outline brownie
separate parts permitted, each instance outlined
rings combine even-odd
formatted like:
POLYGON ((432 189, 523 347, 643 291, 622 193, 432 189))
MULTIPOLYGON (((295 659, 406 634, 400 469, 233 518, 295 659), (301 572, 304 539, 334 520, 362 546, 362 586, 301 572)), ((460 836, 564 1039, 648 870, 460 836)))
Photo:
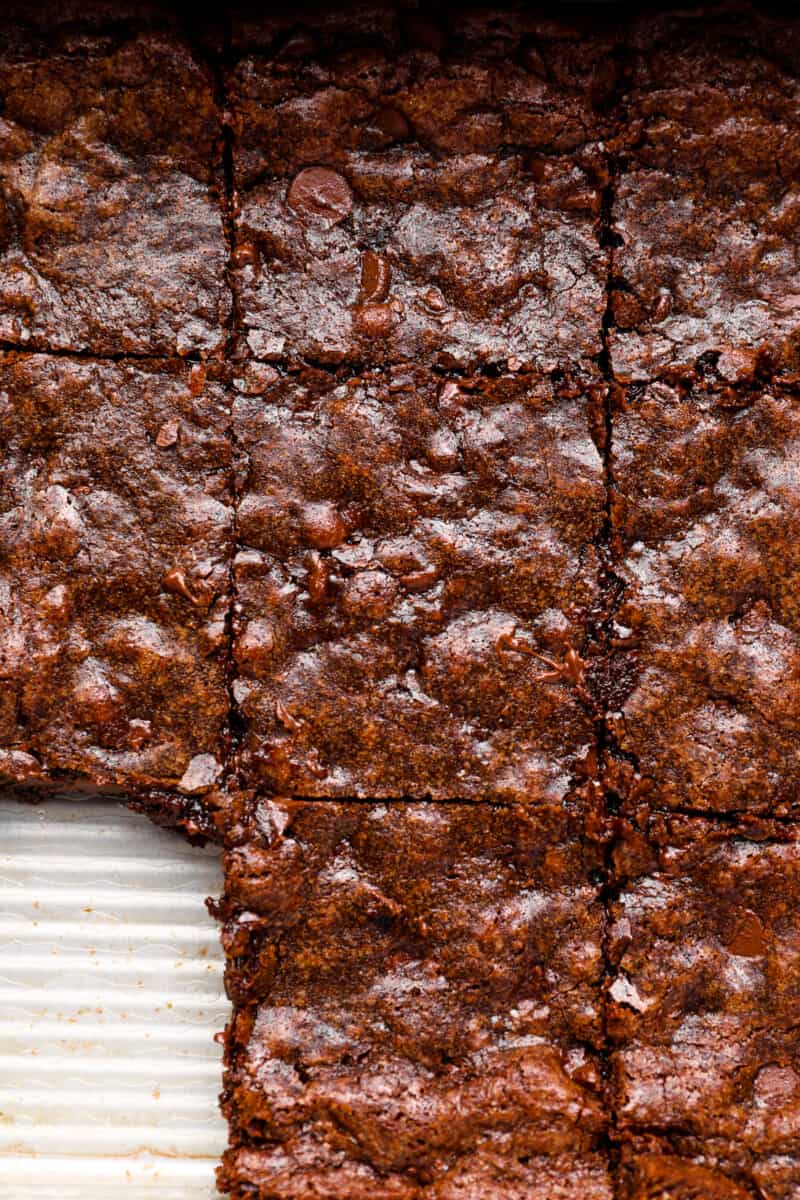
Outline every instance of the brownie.
POLYGON ((448 31, 387 6, 383 13, 367 5, 282 34, 275 20, 272 40, 242 56, 228 83, 237 205, 233 279, 246 346, 259 360, 304 359, 329 364, 417 362, 471 370, 477 365, 529 365, 546 372, 592 361, 600 354, 608 252, 598 242, 602 187, 606 179, 599 142, 610 125, 602 109, 608 92, 605 46, 542 21, 489 34, 484 23, 463 19, 448 31))
POLYGON ((253 800, 225 858, 224 942, 228 959, 227 984, 235 1006, 227 1037, 223 1104, 233 1135, 219 1182, 236 1198, 361 1197, 611 1197, 602 1145, 606 1124, 597 1051, 602 1039, 600 984, 603 972, 600 888, 589 880, 602 864, 602 847, 586 837, 582 813, 553 803, 535 810, 524 806, 253 800))
POLYGON ((628 389, 614 414, 612 468, 615 485, 614 513, 620 556, 615 568, 625 587, 617 615, 621 659, 636 663, 635 673, 616 666, 619 689, 608 722, 626 759, 634 764, 653 804, 723 812, 746 810, 783 814, 796 811, 800 766, 800 612, 796 583, 800 575, 800 503, 796 480, 800 412, 795 395, 775 387, 723 388, 716 383, 680 388, 663 382, 628 389))
POLYGON ((651 1200, 655 1197, 668 1197, 672 1200, 749 1200, 755 1197, 771 1200, 793 1200, 800 1186, 800 1170, 796 1161, 781 1155, 760 1161, 749 1169, 736 1169, 720 1162, 715 1155, 701 1153, 680 1155, 671 1150, 665 1139, 651 1136, 628 1139, 621 1149, 618 1200, 651 1200))
POLYGON ((327 372, 287 372, 253 362, 236 377, 233 428, 243 467, 237 514, 235 681, 233 687, 244 727, 239 763, 243 780, 285 795, 328 796, 540 799, 563 796, 591 765, 596 713, 585 681, 587 625, 598 600, 598 538, 603 518, 602 460, 589 433, 601 398, 579 384, 520 374, 494 378, 439 375, 414 364, 333 380, 327 372))
POLYGON ((620 890, 610 907, 608 954, 614 970, 609 992, 608 1026, 612 1047, 612 1099, 618 1134, 652 1136, 631 1153, 629 1196, 765 1196, 777 1200, 796 1196, 800 1173, 798 1134, 800 1130, 800 977, 796 968, 800 943, 800 826, 763 821, 748 825, 697 818, 654 816, 618 840, 613 856, 620 890))
POLYGON ((174 361, 107 361, 10 352, 0 355, 0 425, 4 450, 0 463, 0 772, 3 781, 64 790, 73 787, 176 788, 191 796, 208 791, 220 774, 229 705, 225 674, 231 538, 229 404, 227 390, 205 366, 174 361))
POLYGON ((217 186, 221 118, 214 98, 214 76, 177 34, 162 32, 152 20, 143 26, 121 20, 101 29, 60 22, 51 14, 49 22, 15 21, 4 32, 0 64, 0 340, 19 349, 86 351, 92 354, 215 354, 223 348, 231 299, 225 276, 228 258, 217 186))
POLYGON ((632 23, 629 40, 631 58, 625 121, 613 200, 613 221, 619 245, 614 249, 613 325, 609 333, 613 368, 620 379, 676 378, 694 371, 697 363, 711 356, 729 382, 767 370, 796 380, 800 374, 800 301, 796 252, 800 223, 800 89, 800 29, 795 18, 779 19, 749 5, 733 4, 711 12, 698 8, 687 12, 650 15, 632 23))

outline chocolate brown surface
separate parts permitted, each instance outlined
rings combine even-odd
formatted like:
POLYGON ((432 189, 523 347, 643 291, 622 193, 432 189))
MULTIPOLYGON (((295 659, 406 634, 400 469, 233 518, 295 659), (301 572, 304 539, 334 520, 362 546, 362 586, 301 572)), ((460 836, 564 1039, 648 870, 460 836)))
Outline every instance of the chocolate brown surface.
POLYGON ((318 28, 275 32, 266 51, 245 53, 230 78, 234 174, 238 204, 233 282, 248 348, 258 358, 274 360, 299 356, 326 363, 416 361, 466 368, 519 363, 549 371, 592 361, 600 352, 608 255, 596 236, 605 176, 599 142, 611 125, 603 111, 606 46, 538 19, 488 23, 452 14, 440 29, 390 6, 329 15, 318 28))
POLYGON ((653 384, 623 393, 613 419, 612 471, 615 483, 615 530, 622 546, 616 569, 626 586, 616 617, 621 635, 635 647, 638 674, 608 721, 623 753, 635 764, 652 804, 725 812, 746 810, 786 814, 796 812, 800 764, 800 614, 796 583, 800 575, 800 493, 797 486, 800 409, 795 393, 764 385, 733 389, 714 382, 687 387, 653 384))
POLYGON ((189 795, 208 791, 220 773, 229 703, 225 683, 225 627, 231 547, 229 405, 226 391, 203 366, 171 362, 119 362, 9 353, 0 355, 0 426, 4 448, 0 464, 0 657, 1 694, 0 771, 6 781, 71 788, 112 784, 131 789, 180 786, 189 795))
POLYGON ((184 39, 149 22, 124 21, 124 7, 103 26, 82 31, 81 19, 61 25, 41 4, 8 23, 0 50, 0 340, 20 348, 88 351, 92 354, 208 354, 222 351, 231 297, 225 279, 227 257, 219 198, 214 194, 221 132, 211 71, 200 62, 184 39))
POLYGON ((598 1151, 605 1126, 597 1052, 601 1039, 600 986, 603 970, 599 889, 588 876, 600 866, 602 850, 583 837, 582 815, 554 804, 534 810, 519 806, 284 802, 255 802, 227 855, 223 937, 228 957, 227 985, 236 1005, 227 1043, 224 1107, 232 1125, 232 1146, 221 1179, 236 1195, 291 1196, 319 1187, 321 1195, 368 1196, 546 1195, 545 1184, 568 1169, 554 1195, 610 1197, 610 1185, 598 1151))
POLYGON ((603 516, 602 462, 589 430, 600 417, 601 390, 521 374, 496 378, 449 376, 410 366, 345 377, 338 384, 322 371, 289 375, 255 364, 235 382, 234 430, 245 473, 238 510, 236 665, 235 695, 246 726, 240 759, 241 777, 283 793, 316 796, 513 798, 533 802, 561 796, 589 770, 595 729, 582 658, 589 612, 599 603, 597 540, 603 516))
POLYGON ((798 171, 800 164, 800 41, 796 18, 781 19, 751 6, 733 4, 643 17, 629 26, 626 91, 612 218, 619 245, 614 250, 613 326, 610 331, 611 360, 619 378, 647 379, 685 375, 706 355, 713 356, 724 379, 748 378, 766 369, 797 380, 800 363, 797 255, 800 214, 798 171))
POLYGON ((612 1045, 612 1100, 619 1132, 654 1136, 656 1157, 632 1161, 630 1195, 721 1196, 758 1195, 779 1198, 794 1196, 800 1176, 800 1044, 797 1027, 800 1002, 797 963, 800 923, 795 899, 800 881, 800 827, 766 822, 742 826, 673 817, 655 818, 621 839, 613 859, 622 885, 611 910, 608 951, 615 973, 609 994, 608 1027, 612 1045), (660 1177, 663 1192, 640 1179, 660 1177))
POLYGON ((261 5, 191 21, 157 4, 13 3, 0 56, 0 779, 23 792, 117 790, 157 821, 226 844, 226 893, 221 905, 231 1001, 224 1102, 232 1139, 220 1179, 235 1200, 342 1200, 371 1195, 388 1200, 795 1200, 800 1193, 798 920, 800 744, 798 190, 800 144, 800 21, 736 1, 656 16, 608 6, 415 8, 412 4, 261 5))

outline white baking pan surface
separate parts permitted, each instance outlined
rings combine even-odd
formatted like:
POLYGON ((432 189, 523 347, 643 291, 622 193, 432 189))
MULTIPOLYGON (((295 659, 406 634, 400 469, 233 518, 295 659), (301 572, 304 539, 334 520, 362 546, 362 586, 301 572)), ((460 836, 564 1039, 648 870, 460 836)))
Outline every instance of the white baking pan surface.
POLYGON ((225 1144, 226 1130, 218 1109, 221 1048, 212 1040, 228 1019, 217 927, 204 906, 206 896, 220 894, 221 877, 217 850, 193 848, 113 802, 57 801, 30 807, 0 795, 0 1199, 7 1200, 210 1200, 215 1197, 214 1170, 225 1144))

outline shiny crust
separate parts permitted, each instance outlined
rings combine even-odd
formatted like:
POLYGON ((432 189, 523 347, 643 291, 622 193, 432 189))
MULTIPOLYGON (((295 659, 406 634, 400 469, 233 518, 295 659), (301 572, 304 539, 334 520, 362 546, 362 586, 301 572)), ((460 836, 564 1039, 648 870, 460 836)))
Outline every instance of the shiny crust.
POLYGON ((614 415, 613 463, 616 527, 624 550, 616 567, 626 586, 616 617, 622 635, 635 647, 638 674, 609 722, 622 751, 634 763, 651 803, 721 812, 747 811, 789 815, 797 812, 800 753, 797 681, 800 676, 800 613, 795 582, 800 572, 800 505, 795 477, 800 418, 796 395, 776 387, 727 388, 712 382, 688 388, 659 384, 627 389, 614 415))
POLYGON ((228 707, 224 664, 231 546, 229 406, 226 389, 200 364, 105 361, 7 353, 0 355, 0 405, 4 450, 0 466, 0 649, 0 769, 5 780, 44 789, 81 783, 136 789, 179 787, 194 795, 208 790, 219 777, 228 707))
POLYGON ((277 54, 245 53, 231 79, 234 171, 239 207, 233 281, 248 349, 261 359, 303 356, 323 363, 414 360, 468 369, 517 361, 546 371, 591 361, 600 353, 608 254, 595 236, 605 178, 598 144, 612 126, 602 113, 603 45, 564 31, 561 39, 522 24, 498 30, 495 41, 455 16, 448 53, 437 58, 436 25, 422 29, 396 12, 369 46, 357 21, 291 34, 287 45, 276 30, 277 54), (333 205, 303 203, 298 179, 311 174, 340 200, 333 205), (380 256, 387 281, 379 296, 364 295, 362 276, 367 256, 380 256))
POLYGON ((538 808, 453 804, 296 803, 261 800, 253 805, 226 859, 223 937, 228 955, 227 986, 237 1005, 227 1042, 224 1107, 232 1123, 234 1146, 221 1180, 232 1184, 243 1175, 262 1197, 292 1195, 288 1162, 296 1162, 300 1180, 318 1175, 322 1195, 336 1195, 329 1173, 338 1162, 350 1195, 457 1196, 508 1163, 510 1195, 524 1194, 536 1166, 554 1176, 562 1154, 577 1168, 563 1195, 572 1196, 583 1182, 595 1197, 610 1194, 597 1155, 604 1127, 597 1050, 602 1038, 598 989, 603 971, 599 893, 587 878, 600 864, 601 849, 583 838, 581 816, 554 805, 538 808))
POLYGON ((100 354, 212 354, 222 351, 230 300, 225 280, 226 252, 219 201, 212 187, 218 167, 219 122, 210 70, 201 64, 181 37, 156 30, 119 27, 112 33, 76 33, 70 24, 47 38, 20 20, 4 39, 0 61, 0 340, 20 348, 74 350, 100 354))
POLYGON ((612 1101, 625 1143, 627 1196, 704 1196, 737 1199, 758 1192, 782 1200, 795 1195, 800 1173, 797 1139, 800 1122, 800 1049, 797 1026, 800 996, 795 966, 800 925, 794 897, 800 884, 800 830, 795 826, 767 822, 723 825, 698 818, 653 818, 621 839, 615 854, 617 870, 625 882, 611 908, 608 953, 615 970, 607 1019, 612 1048, 612 1101))
POLYGON ((236 442, 245 452, 245 476, 238 508, 236 697, 247 726, 239 762, 242 779, 281 793, 316 796, 513 798, 533 802, 564 795, 571 781, 584 774, 593 738, 592 709, 579 664, 574 678, 566 668, 568 654, 582 651, 588 614, 598 602, 596 541, 603 517, 602 461, 589 433, 596 398, 590 388, 517 375, 495 379, 443 376, 410 366, 332 382, 325 372, 285 375, 264 367, 239 378, 233 418, 236 442))

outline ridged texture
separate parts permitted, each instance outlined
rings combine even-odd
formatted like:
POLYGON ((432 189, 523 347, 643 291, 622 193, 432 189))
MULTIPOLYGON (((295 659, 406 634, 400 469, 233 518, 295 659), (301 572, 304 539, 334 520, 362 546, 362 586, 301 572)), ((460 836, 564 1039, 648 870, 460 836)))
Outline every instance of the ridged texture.
POLYGON ((215 924, 203 905, 205 896, 220 892, 220 870, 216 851, 193 849, 113 802, 57 801, 37 809, 0 798, 0 1199, 101 1200, 123 1193, 127 1200, 208 1200, 215 1195, 214 1168, 225 1143, 225 1127, 216 1106, 220 1083, 219 1049, 212 1038, 228 1017, 222 982, 222 958, 215 924))

